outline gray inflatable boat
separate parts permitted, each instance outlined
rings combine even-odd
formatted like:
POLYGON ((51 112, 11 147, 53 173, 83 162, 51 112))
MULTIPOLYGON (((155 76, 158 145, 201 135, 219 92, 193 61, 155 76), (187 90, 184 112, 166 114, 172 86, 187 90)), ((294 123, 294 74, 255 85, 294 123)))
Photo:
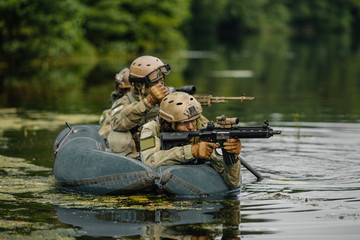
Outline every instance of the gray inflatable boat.
POLYGON ((54 166, 54 175, 58 187, 64 190, 81 193, 106 195, 123 194, 129 193, 164 192, 177 195, 190 196, 225 194, 235 191, 227 187, 221 177, 209 164, 189 165, 177 165, 162 167, 155 169, 138 160, 115 154, 110 152, 104 139, 98 134, 99 126, 95 125, 76 125, 72 127, 68 125, 69 128, 62 130, 57 137, 54 144, 55 161, 54 166))

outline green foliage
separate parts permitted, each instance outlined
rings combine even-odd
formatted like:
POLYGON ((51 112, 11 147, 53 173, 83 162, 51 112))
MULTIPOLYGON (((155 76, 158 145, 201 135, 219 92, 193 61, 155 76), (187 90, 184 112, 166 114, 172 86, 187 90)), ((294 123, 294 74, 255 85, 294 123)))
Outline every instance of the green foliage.
POLYGON ((224 13, 225 13, 224 8, 229 0, 193 0, 191 6, 191 16, 188 20, 183 26, 183 30, 187 38, 193 47, 200 50, 206 50, 216 43, 218 32, 218 27, 224 13), (213 40, 214 42, 209 41, 213 40))
POLYGON ((286 30, 289 17, 287 10, 284 5, 284 0, 277 0, 273 1, 263 0, 243 1, 230 0, 227 9, 228 14, 224 19, 238 26, 238 30, 242 30, 246 32, 282 31, 286 30))
POLYGON ((285 32, 293 28, 300 32, 314 33, 317 32, 350 32, 354 22, 359 23, 359 18, 360 2, 356 0, 300 0, 296 1, 278 0, 257 0, 247 1, 227 0, 223 19, 221 21, 230 25, 243 32, 285 32))
POLYGON ((135 1, 131 0, 63 0, 59 1, 41 0, 1 0, 0 5, 0 55, 8 60, 15 59, 36 59, 42 61, 72 55, 89 56, 96 55, 116 57, 128 54, 155 54, 186 49, 188 39, 193 49, 207 50, 218 44, 218 40, 233 43, 235 47, 243 39, 244 35, 253 34, 304 33, 308 34, 342 32, 348 33, 358 31, 360 24, 360 0, 299 0, 295 1, 281 0, 253 0, 249 1, 229 0, 171 0, 159 2, 154 0, 135 1))
POLYGON ((227 0, 193 0, 191 7, 192 17, 184 28, 184 32, 194 48, 199 49, 208 49, 218 44, 218 41, 237 44, 242 41, 244 35, 255 34, 261 34, 265 35, 282 33, 307 34, 343 32, 348 33, 352 32, 356 33, 360 26, 360 1, 356 0, 299 0, 295 1, 281 0, 255 0, 249 1, 227 0))
POLYGON ((37 58, 42 59, 62 56, 66 54, 70 54, 74 52, 76 43, 80 41, 82 36, 82 31, 81 26, 83 19, 82 8, 77 1, 69 0, 56 1, 42 0, 33 1, 31 0, 4 0, 0 2, 0 38, 2 43, 1 48, 1 52, 11 58, 15 58, 17 53, 17 57, 26 58, 37 58))
POLYGON ((187 43, 178 28, 189 15, 189 6, 190 0, 173 0, 160 3, 153 0, 140 1, 124 0, 63 0, 59 1, 41 0, 34 1, 30 0, 2 0, 0 4, 0 39, 2 43, 0 53, 8 59, 14 58, 29 59, 48 59, 61 57, 79 52, 86 53, 90 51, 88 41, 102 55, 117 55, 130 52, 137 53, 163 51, 183 49, 187 43))
POLYGON ((103 53, 115 52, 134 51, 138 53, 152 51, 159 51, 181 49, 185 46, 185 40, 178 29, 179 26, 189 14, 189 0, 178 0, 164 1, 160 3, 153 0, 140 1, 124 0, 101 0, 97 1, 89 0, 81 0, 87 6, 86 17, 84 28, 86 32, 86 37, 91 43, 100 48, 103 53))
MULTIPOLYGON (((288 7, 291 12, 292 18, 291 24, 301 32, 309 33, 320 32, 351 32, 352 22, 352 8, 356 7, 356 5, 346 1, 340 0, 327 1, 323 0, 324 1, 301 0, 303 1, 289 1, 288 7)), ((360 7, 358 4, 356 8, 360 7)))
POLYGON ((240 1, 236 0, 223 0, 219 1, 213 0, 192 1, 192 19, 188 22, 189 26, 185 28, 185 33, 195 48, 205 49, 211 47, 208 45, 215 45, 217 42, 209 43, 208 38, 213 39, 219 38, 221 41, 232 42, 239 42, 243 35, 249 33, 282 32, 288 31, 288 23, 290 18, 288 10, 284 4, 286 0, 277 0, 273 1, 265 0, 240 1))

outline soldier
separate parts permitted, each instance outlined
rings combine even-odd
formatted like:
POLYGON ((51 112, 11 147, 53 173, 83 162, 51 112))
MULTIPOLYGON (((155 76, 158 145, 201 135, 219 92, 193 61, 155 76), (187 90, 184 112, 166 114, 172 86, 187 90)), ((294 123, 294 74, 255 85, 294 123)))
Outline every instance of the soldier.
POLYGON ((204 127, 208 121, 202 114, 202 108, 199 102, 192 96, 186 93, 180 92, 174 92, 164 98, 160 105, 159 118, 145 124, 142 129, 140 138, 141 154, 141 160, 152 167, 157 168, 163 166, 181 164, 197 164, 199 159, 203 159, 210 160, 210 164, 221 176, 226 184, 231 188, 235 188, 240 186, 240 165, 239 156, 241 149, 241 141, 236 139, 228 139, 224 144, 224 148, 228 153, 235 154, 238 161, 234 164, 229 166, 225 165, 220 151, 214 151, 214 149, 219 147, 217 144, 209 142, 196 142, 195 140, 188 144, 183 146, 174 147, 168 150, 161 150, 160 132, 192 131, 196 131, 204 127))
POLYGON ((108 136, 108 140, 110 147, 113 151, 122 155, 130 156, 135 158, 139 156, 139 138, 140 132, 139 127, 145 123, 155 118, 158 114, 158 105, 160 102, 169 92, 167 88, 164 84, 165 76, 170 73, 170 67, 168 64, 164 64, 160 59, 152 56, 141 56, 133 61, 130 66, 129 81, 132 85, 130 92, 113 103, 110 115, 111 119, 110 122, 112 130, 108 136))
POLYGON ((129 81, 129 72, 130 72, 129 68, 125 67, 127 68, 122 69, 120 72, 115 75, 115 88, 111 95, 110 102, 110 104, 112 104, 118 99, 119 99, 129 92, 130 92, 131 86, 131 85, 129 81))
MULTIPOLYGON (((110 103, 112 104, 118 99, 119 99, 129 92, 130 92, 131 86, 131 85, 128 78, 129 76, 129 68, 125 68, 115 75, 115 86, 114 90, 111 95, 110 99, 110 103)), ((101 115, 99 123, 100 127, 99 134, 106 139, 107 139, 108 136, 111 130, 110 120, 111 118, 110 116, 111 108, 103 111, 102 115, 101 115)))

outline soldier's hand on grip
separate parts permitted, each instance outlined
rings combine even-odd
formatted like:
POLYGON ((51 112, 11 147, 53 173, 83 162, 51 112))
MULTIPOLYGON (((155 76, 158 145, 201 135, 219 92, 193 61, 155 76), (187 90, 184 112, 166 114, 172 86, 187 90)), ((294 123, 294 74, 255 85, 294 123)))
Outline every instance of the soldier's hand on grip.
POLYGON ((236 154, 236 155, 240 154, 241 150, 241 141, 238 139, 227 139, 225 143, 224 141, 224 148, 228 153, 232 154, 236 154))
POLYGON ((153 86, 147 91, 149 92, 147 96, 146 97, 146 101, 151 105, 155 105, 156 103, 160 103, 163 98, 169 94, 169 92, 167 88, 163 85, 161 84, 157 84, 153 86))
POLYGON ((217 144, 210 142, 204 142, 202 141, 192 145, 191 151, 192 155, 196 158, 209 160, 214 148, 218 148, 219 147, 217 144))

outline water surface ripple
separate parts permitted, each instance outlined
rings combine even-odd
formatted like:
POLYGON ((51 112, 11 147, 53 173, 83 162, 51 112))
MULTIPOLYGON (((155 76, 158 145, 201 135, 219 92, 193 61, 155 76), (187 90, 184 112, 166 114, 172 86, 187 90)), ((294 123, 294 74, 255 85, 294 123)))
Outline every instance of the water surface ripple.
POLYGON ((268 141, 260 140, 243 140, 243 157, 255 168, 261 172, 265 178, 262 182, 252 182, 253 176, 243 168, 243 176, 244 186, 240 197, 241 201, 241 215, 250 222, 243 222, 240 227, 242 234, 249 235, 253 238, 264 239, 301 239, 305 237, 311 239, 359 239, 360 233, 359 227, 360 213, 360 148, 360 124, 348 123, 282 123, 272 124, 283 131, 282 137, 273 137, 268 141), (261 232, 270 234, 264 236, 261 232))

